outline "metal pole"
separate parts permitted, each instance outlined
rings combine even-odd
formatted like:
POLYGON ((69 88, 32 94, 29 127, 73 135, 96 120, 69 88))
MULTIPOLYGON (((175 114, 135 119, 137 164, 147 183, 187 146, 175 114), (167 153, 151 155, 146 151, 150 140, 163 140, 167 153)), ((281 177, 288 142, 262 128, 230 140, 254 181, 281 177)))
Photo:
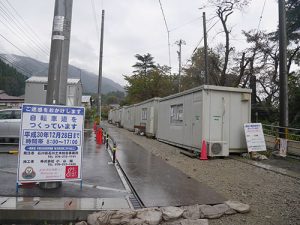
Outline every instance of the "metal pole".
POLYGON ((181 73, 182 69, 181 56, 182 49, 181 46, 186 44, 184 40, 180 39, 179 41, 176 41, 175 45, 176 43, 179 47, 179 51, 177 51, 179 64, 178 75, 178 92, 182 91, 181 90, 180 85, 181 87, 181 73))
POLYGON ((203 24, 204 40, 204 50, 205 66, 205 84, 209 84, 208 73, 208 62, 207 45, 207 40, 206 23, 206 16, 204 11, 203 13, 203 24))
POLYGON ((101 94, 102 76, 102 71, 103 53, 103 45, 104 27, 104 16, 105 12, 106 11, 102 10, 102 17, 101 30, 100 47, 99 67, 98 87, 98 95, 97 110, 97 114, 101 122, 101 94))
POLYGON ((178 92, 182 91, 180 90, 181 82, 181 49, 182 41, 180 38, 179 42, 178 46, 179 45, 178 57, 179 59, 179 69, 178 73, 179 77, 178 80, 179 78, 178 85, 178 92))
POLYGON ((73 0, 56 0, 55 3, 54 15, 52 32, 51 49, 49 66, 48 75, 48 82, 46 102, 48 104, 66 105, 66 91, 68 71, 69 52, 70 38, 73 0))
MULTIPOLYGON (((65 105, 66 103, 67 82, 69 54, 70 36, 71 29, 72 9, 73 0, 56 0, 55 3, 53 23, 51 43, 51 48, 49 65, 48 76, 48 83, 46 100, 46 104, 50 104, 65 105)), ((39 187, 47 189, 57 188, 61 186, 61 182, 41 182, 39 187)))
POLYGON ((279 16, 279 60, 280 66, 279 66, 280 88, 280 126, 283 127, 288 127, 288 88, 287 69, 286 48, 287 45, 286 40, 286 15, 285 4, 285 0, 279 0, 278 2, 279 16))

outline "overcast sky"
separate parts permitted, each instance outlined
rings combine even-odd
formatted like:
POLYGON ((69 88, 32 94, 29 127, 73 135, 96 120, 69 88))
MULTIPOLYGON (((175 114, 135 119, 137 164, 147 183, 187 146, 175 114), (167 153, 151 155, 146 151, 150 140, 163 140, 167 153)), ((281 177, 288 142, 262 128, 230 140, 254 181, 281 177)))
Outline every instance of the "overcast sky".
MULTIPOLYGON (((133 71, 131 66, 137 61, 133 55, 151 53, 154 57, 155 62, 164 65, 169 65, 169 60, 166 28, 164 22, 159 2, 158 0, 73 0, 73 8, 70 51, 69 63, 81 68, 98 74, 99 45, 101 10, 105 9, 104 59, 103 64, 103 75, 124 86, 125 82, 122 75, 129 74, 133 71)), ((4 0, 0 0, 0 47, 0 52, 26 55, 44 62, 49 62, 49 54, 51 34, 55 0, 9 0, 10 5, 4 0), (13 16, 20 22, 19 27, 6 17, 14 10, 10 7, 13 6, 23 19, 34 31, 21 24, 23 20, 14 12, 13 16), (25 32, 33 37, 26 38, 25 32), (18 46, 19 50, 12 45, 18 46), (7 38, 11 43, 3 38, 7 38)), ((187 43, 182 48, 182 64, 184 65, 203 36, 202 21, 202 11, 198 9, 204 5, 206 1, 188 0, 161 0, 162 5, 170 32, 171 58, 172 72, 176 72, 178 68, 177 46, 175 42, 181 38, 187 43)), ((253 0, 243 12, 235 12, 230 18, 229 23, 233 27, 232 36, 232 45, 240 49, 246 47, 244 38, 241 34, 241 30, 257 29, 259 20, 265 1, 265 8, 260 25, 261 30, 273 30, 277 28, 278 17, 277 0, 253 0)), ((214 47, 223 40, 222 34, 218 34, 221 30, 221 25, 219 21, 208 34, 208 43, 210 47, 214 47)), ((216 22, 218 18, 210 20, 214 15, 214 8, 206 8, 207 30, 216 22)))

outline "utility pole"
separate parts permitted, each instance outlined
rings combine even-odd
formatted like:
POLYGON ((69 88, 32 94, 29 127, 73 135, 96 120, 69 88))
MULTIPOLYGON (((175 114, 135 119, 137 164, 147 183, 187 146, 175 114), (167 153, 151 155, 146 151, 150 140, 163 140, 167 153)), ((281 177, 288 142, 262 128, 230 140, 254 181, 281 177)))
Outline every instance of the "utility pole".
MULTIPOLYGON (((56 0, 55 5, 53 23, 51 43, 51 48, 49 65, 48 76, 48 83, 46 100, 46 104, 66 105, 67 79, 68 74, 69 56, 70 36, 71 30, 72 8, 73 0, 56 0)), ((57 188, 61 186, 61 182, 41 182, 40 185, 41 188, 48 189, 57 188)))
POLYGON ((203 14, 203 24, 204 40, 204 50, 205 66, 205 83, 203 84, 209 84, 208 73, 208 62, 207 45, 207 40, 206 23, 206 15, 204 11, 203 14))
POLYGON ((103 53, 103 45, 104 27, 104 16, 105 12, 106 11, 102 10, 102 15, 101 30, 100 47, 99 67, 98 87, 98 91, 97 108, 97 114, 99 118, 99 123, 101 120, 101 94, 102 76, 102 71, 103 53))
POLYGON ((181 82, 181 72, 182 68, 181 64, 182 66, 181 59, 181 54, 182 50, 181 46, 186 44, 184 40, 180 39, 180 40, 175 42, 175 44, 177 44, 179 48, 179 51, 177 51, 179 63, 178 79, 178 92, 182 91, 180 90, 181 82))
POLYGON ((48 74, 48 82, 46 102, 48 104, 66 105, 66 92, 68 73, 69 56, 70 36, 71 30, 72 8, 73 0, 56 0, 55 3, 54 15, 52 32, 51 47, 49 67, 48 74))
MULTIPOLYGON (((279 66, 280 88, 280 127, 284 127, 285 129, 284 133, 287 137, 288 117, 288 88, 287 69, 286 48, 287 44, 286 43, 286 19, 285 0, 279 0, 278 2, 279 16, 279 60, 280 66, 279 66)), ((281 137, 284 137, 284 135, 281 135, 281 137)), ((283 131, 282 129, 281 132, 283 131)))

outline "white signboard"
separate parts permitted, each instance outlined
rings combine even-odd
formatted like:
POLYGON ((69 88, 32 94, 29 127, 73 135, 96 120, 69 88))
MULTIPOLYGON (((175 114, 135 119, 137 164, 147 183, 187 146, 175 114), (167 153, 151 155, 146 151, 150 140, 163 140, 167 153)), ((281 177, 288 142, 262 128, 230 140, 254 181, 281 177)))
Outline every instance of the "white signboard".
POLYGON ((44 105, 22 104, 22 115, 20 136, 18 168, 18 173, 17 182, 41 182, 52 181, 75 180, 82 180, 82 175, 81 165, 82 159, 83 131, 84 111, 84 107, 71 107, 51 105, 44 105))
POLYGON ((248 151, 249 152, 266 151, 266 147, 265 140, 262 128, 262 124, 260 123, 246 123, 248 124, 244 124, 244 127, 247 145, 248 151))

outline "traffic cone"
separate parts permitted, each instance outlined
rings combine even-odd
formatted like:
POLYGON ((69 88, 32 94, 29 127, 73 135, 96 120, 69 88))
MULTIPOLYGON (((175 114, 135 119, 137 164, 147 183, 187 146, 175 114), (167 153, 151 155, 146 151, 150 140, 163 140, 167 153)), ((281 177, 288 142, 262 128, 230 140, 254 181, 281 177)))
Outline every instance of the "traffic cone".
POLYGON ((202 144, 201 151, 200 160, 208 160, 207 156, 206 141, 204 140, 203 139, 202 144))
POLYGON ((100 127, 98 130, 97 128, 96 136, 96 140, 97 144, 102 144, 103 142, 102 143, 103 136, 102 138, 103 134, 102 130, 100 127))

